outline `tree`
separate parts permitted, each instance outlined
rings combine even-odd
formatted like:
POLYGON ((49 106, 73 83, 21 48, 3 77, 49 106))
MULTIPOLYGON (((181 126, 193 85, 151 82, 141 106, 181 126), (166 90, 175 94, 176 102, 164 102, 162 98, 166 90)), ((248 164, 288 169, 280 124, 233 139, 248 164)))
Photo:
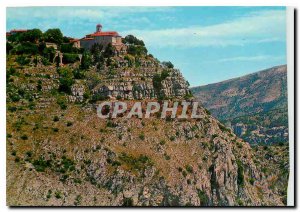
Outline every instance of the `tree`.
POLYGON ((56 51, 55 50, 53 47, 49 47, 48 49, 47 47, 43 49, 43 53, 44 57, 45 57, 50 61, 52 61, 54 57, 56 51))
POLYGON ((114 56, 114 50, 110 42, 106 47, 104 52, 103 55, 106 59, 107 58, 114 56))
POLYGON ((59 91, 64 92, 68 94, 72 93, 71 92, 71 87, 74 83, 74 77, 72 71, 68 68, 61 68, 57 70, 60 76, 59 80, 60 84, 59 87, 59 91))
POLYGON ((44 34, 44 38, 46 42, 51 42, 59 44, 61 44, 63 40, 63 35, 59 28, 55 28, 53 29, 48 29, 44 34))
POLYGON ((127 51, 128 51, 129 54, 136 56, 146 55, 148 51, 147 51, 146 47, 138 45, 137 46, 133 45, 132 45, 130 46, 129 46, 127 51))
POLYGON ((69 38, 65 36, 63 36, 63 42, 65 43, 69 43, 70 42, 70 38, 69 38))
POLYGON ((161 63, 168 68, 171 68, 169 69, 174 68, 174 66, 170 61, 165 61, 161 63))
POLYGON ((92 59, 91 55, 88 51, 86 51, 84 52, 83 53, 80 67, 82 69, 88 69, 92 63, 92 59))
POLYGON ((7 42, 6 43, 6 54, 9 54, 10 50, 14 49, 13 48, 13 45, 11 43, 7 42))
POLYGON ((29 54, 34 55, 38 53, 38 47, 37 45, 30 42, 25 42, 18 44, 16 48, 16 54, 29 54))
POLYGON ((19 41, 23 41, 36 42, 42 39, 43 34, 41 30, 39 29, 31 29, 33 30, 29 30, 26 32, 21 33, 20 36, 19 41))
POLYGON ((66 53, 64 53, 63 62, 64 63, 76 63, 74 62, 79 61, 79 59, 78 54, 66 53))
POLYGON ((143 41, 136 38, 136 37, 132 35, 128 35, 123 39, 123 43, 128 44, 136 45, 145 46, 144 42, 143 41))

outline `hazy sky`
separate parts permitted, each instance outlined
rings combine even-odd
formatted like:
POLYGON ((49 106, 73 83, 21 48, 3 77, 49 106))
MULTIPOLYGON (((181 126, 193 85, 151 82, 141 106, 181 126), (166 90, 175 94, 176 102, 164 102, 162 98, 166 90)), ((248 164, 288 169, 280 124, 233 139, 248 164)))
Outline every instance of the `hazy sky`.
POLYGON ((191 86, 202 85, 220 81, 258 71, 270 67, 286 63, 286 7, 280 7, 26 7, 20 8, 7 8, 7 31, 16 28, 39 28, 44 31, 50 28, 60 28, 65 35, 78 38, 95 31, 95 25, 99 23, 103 24, 103 31, 117 31, 123 36, 133 34, 144 41, 150 53, 162 61, 170 61, 181 70, 191 86))

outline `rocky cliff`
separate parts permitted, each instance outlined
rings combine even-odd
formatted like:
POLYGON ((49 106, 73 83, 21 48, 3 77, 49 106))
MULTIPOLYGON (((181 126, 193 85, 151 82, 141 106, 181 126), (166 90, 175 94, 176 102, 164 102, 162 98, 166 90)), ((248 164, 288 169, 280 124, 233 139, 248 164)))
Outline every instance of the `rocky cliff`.
MULTIPOLYGON (((82 66, 88 58, 83 55, 81 64, 77 62, 58 67, 53 64, 35 65, 33 56, 27 56, 32 62, 26 63, 13 53, 8 53, 7 59, 7 205, 14 206, 141 206, 280 206, 285 204, 286 195, 277 190, 283 191, 285 186, 270 186, 277 182, 269 178, 275 174, 271 172, 267 175, 261 170, 265 167, 253 159, 254 153, 250 145, 239 138, 211 115, 201 106, 198 111, 202 118, 195 119, 160 119, 155 115, 148 119, 131 118, 101 119, 97 116, 95 105, 107 99, 114 101, 121 99, 131 104, 140 99, 146 102, 152 99, 167 100, 177 99, 182 100, 190 98, 188 84, 177 69, 160 63, 150 55, 137 56, 127 55, 115 55, 99 60, 93 55, 93 63, 87 67, 82 66)), ((287 172, 287 166, 281 168, 287 172)))
POLYGON ((207 107, 214 116, 233 129, 236 134, 252 144, 262 143, 269 144, 288 141, 288 125, 287 102, 287 67, 284 65, 275 67, 241 77, 218 83, 197 87, 191 89, 196 99, 202 102, 204 107, 207 107))

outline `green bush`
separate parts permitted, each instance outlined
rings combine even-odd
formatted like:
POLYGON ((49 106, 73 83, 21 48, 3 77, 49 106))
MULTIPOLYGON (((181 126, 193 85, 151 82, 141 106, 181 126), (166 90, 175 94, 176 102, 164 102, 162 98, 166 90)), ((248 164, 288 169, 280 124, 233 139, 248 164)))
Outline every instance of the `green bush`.
POLYGON ((38 53, 38 46, 35 44, 28 42, 24 42, 26 43, 20 43, 20 44, 16 46, 15 51, 16 51, 15 53, 19 55, 23 54, 27 54, 34 55, 38 53))
POLYGON ((108 120, 106 124, 107 127, 114 128, 118 126, 117 124, 109 120, 108 120))
POLYGON ((198 198, 199 196, 201 206, 208 206, 209 204, 209 198, 207 194, 203 191, 202 190, 198 190, 198 198))
POLYGON ((79 69, 74 69, 73 72, 74 78, 77 79, 84 79, 85 75, 84 71, 83 71, 79 69))
POLYGON ((59 87, 59 91, 64 92, 68 94, 72 93, 71 92, 71 87, 74 83, 74 77, 72 71, 68 68, 61 68, 57 70, 60 76, 59 80, 60 84, 59 87))
POLYGON ((47 168, 51 167, 51 160, 46 160, 42 157, 38 158, 40 159, 34 161, 33 164, 34 168, 35 166, 36 171, 40 172, 44 172, 46 169, 47 168))
POLYGON ((166 62, 165 60, 164 62, 161 63, 168 68, 172 69, 173 67, 174 69, 174 65, 169 61, 166 62))
POLYGON ((143 171, 148 167, 153 165, 153 163, 149 157, 144 155, 139 155, 141 156, 136 157, 129 155, 125 154, 127 153, 122 153, 119 157, 120 161, 121 161, 129 168, 133 170, 142 171, 143 171))
POLYGON ((140 140, 145 140, 145 136, 143 132, 142 134, 139 135, 140 140))
POLYGON ((83 51, 81 63, 80 66, 80 68, 85 70, 89 68, 92 64, 92 56, 89 52, 85 51, 84 53, 83 51))
POLYGON ((61 109, 65 110, 67 108, 67 104, 66 100, 62 97, 57 99, 57 103, 60 107, 61 109))
POLYGON ((127 52, 132 55, 135 56, 139 56, 146 55, 148 51, 146 48, 146 47, 138 45, 130 45, 128 48, 127 52))
POLYGON ((16 60, 17 63, 23 66, 24 65, 28 65, 30 63, 30 59, 23 55, 21 55, 17 57, 16 60))
POLYGON ((237 182, 239 186, 243 187, 244 185, 244 168, 242 162, 239 160, 237 160, 238 172, 237 182))
POLYGON ((74 63, 78 61, 79 61, 79 59, 78 54, 66 53, 64 53, 63 56, 63 63, 67 64, 70 63, 74 63))
POLYGON ((188 165, 185 166, 187 167, 185 167, 187 172, 192 173, 193 173, 193 169, 192 166, 188 165))
POLYGON ((41 40, 41 39, 43 35, 42 31, 39 29, 32 29, 25 32, 21 33, 19 37, 19 41, 26 41, 34 43, 35 42, 41 40))
POLYGON ((122 206, 126 207, 130 207, 133 206, 133 202, 132 198, 124 198, 122 206))
POLYGON ((45 32, 43 36, 45 41, 48 42, 52 42, 54 43, 61 44, 63 40, 63 35, 59 28, 52 28, 54 29, 49 29, 45 32))
POLYGON ((132 35, 128 35, 123 39, 123 43, 128 44, 136 45, 145 46, 144 42, 141 40, 140 40, 134 36, 132 35))
POLYGON ((28 140, 28 136, 26 135, 22 135, 21 138, 23 140, 28 140))

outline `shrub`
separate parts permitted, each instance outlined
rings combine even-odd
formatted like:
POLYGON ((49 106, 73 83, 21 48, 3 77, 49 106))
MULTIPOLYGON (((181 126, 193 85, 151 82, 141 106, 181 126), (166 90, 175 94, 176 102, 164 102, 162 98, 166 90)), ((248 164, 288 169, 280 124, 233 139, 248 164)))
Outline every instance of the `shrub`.
POLYGON ((244 185, 244 168, 242 162, 239 160, 237 160, 238 171, 238 175, 237 180, 238 185, 243 187, 244 185))
POLYGON ((185 167, 187 172, 192 173, 193 173, 193 169, 192 166, 188 165, 185 166, 187 167, 185 167))
POLYGON ((165 140, 161 140, 159 144, 162 145, 163 145, 167 142, 165 140))
POLYGON ((106 97, 98 93, 97 93, 93 95, 90 101, 92 103, 94 103, 98 101, 102 101, 106 99, 106 97))
POLYGON ((133 202, 132 198, 124 198, 122 206, 126 207, 130 207, 133 206, 133 202))
POLYGON ((253 185, 255 181, 255 179, 254 178, 250 178, 249 181, 250 184, 253 185))
POLYGON ((66 64, 71 63, 75 63, 76 61, 80 61, 79 60, 78 54, 66 53, 64 53, 63 58, 63 63, 68 63, 66 64))
POLYGON ((60 191, 56 191, 55 194, 55 198, 60 199, 61 197, 61 192, 60 191))
POLYGON ((55 122, 59 121, 59 117, 58 116, 54 116, 53 121, 55 122))
POLYGON ((73 125, 73 123, 69 121, 68 120, 67 125, 68 127, 73 125))
POLYGON ((21 55, 21 54, 25 54, 36 55, 38 52, 38 46, 35 44, 29 42, 25 42, 20 44, 14 49, 16 50, 16 54, 21 55))
POLYGON ((63 98, 58 98, 57 101, 58 106, 59 105, 61 109, 65 110, 67 107, 67 103, 65 99, 63 98))
POLYGON ((201 206, 208 206, 209 202, 209 200, 208 196, 204 191, 200 190, 198 190, 198 198, 199 196, 201 206))
POLYGON ((169 155, 165 154, 165 158, 166 160, 170 160, 171 158, 169 155))
POLYGON ((11 43, 7 42, 6 43, 6 54, 9 54, 12 49, 13 49, 13 45, 11 43))
POLYGON ((145 140, 145 136, 143 132, 142 134, 139 135, 140 140, 145 140))
POLYGON ((81 69, 87 69, 91 66, 92 62, 92 57, 90 53, 86 51, 82 54, 82 58, 80 66, 81 69))
POLYGON ((106 124, 107 127, 114 128, 118 126, 117 124, 109 120, 108 120, 106 124))
POLYGON ((8 111, 13 112, 15 112, 17 109, 17 107, 13 106, 8 106, 8 111))
POLYGON ((144 155, 139 155, 141 156, 136 157, 129 155, 125 154, 127 153, 122 153, 119 157, 120 161, 122 161, 126 166, 132 170, 140 171, 144 171, 148 166, 152 166, 153 164, 153 163, 150 158, 144 155))
POLYGON ((32 151, 27 151, 26 153, 27 157, 30 157, 28 158, 32 157, 32 151))
POLYGON ((146 48, 146 47, 138 45, 130 45, 128 48, 127 52, 132 55, 137 56, 146 55, 148 51, 146 48))
POLYGON ((16 58, 17 63, 18 63, 23 66, 24 65, 28 65, 30 63, 30 59, 24 56, 25 55, 21 55, 16 58))
POLYGON ((36 171, 40 172, 44 172, 46 168, 52 167, 51 166, 51 162, 50 160, 46 160, 42 157, 38 158, 40 159, 34 161, 33 164, 34 168, 35 166, 36 171))
POLYGON ((73 70, 73 74, 75 79, 84 79, 85 75, 85 74, 82 70, 78 69, 74 69, 76 70, 73 70))
POLYGON ((168 68, 172 69, 173 67, 174 69, 174 65, 169 61, 168 62, 165 61, 161 63, 168 68))
POLYGON ((74 77, 72 71, 68 68, 60 68, 58 71, 58 72, 60 76, 59 80, 60 84, 59 87, 59 91, 64 92, 68 94, 72 93, 71 92, 71 87, 74 83, 74 77))
POLYGON ((26 135, 22 135, 21 138, 23 140, 28 140, 28 136, 26 135))
POLYGON ((20 162, 20 158, 18 156, 15 158, 15 162, 18 162, 16 163, 20 162))

